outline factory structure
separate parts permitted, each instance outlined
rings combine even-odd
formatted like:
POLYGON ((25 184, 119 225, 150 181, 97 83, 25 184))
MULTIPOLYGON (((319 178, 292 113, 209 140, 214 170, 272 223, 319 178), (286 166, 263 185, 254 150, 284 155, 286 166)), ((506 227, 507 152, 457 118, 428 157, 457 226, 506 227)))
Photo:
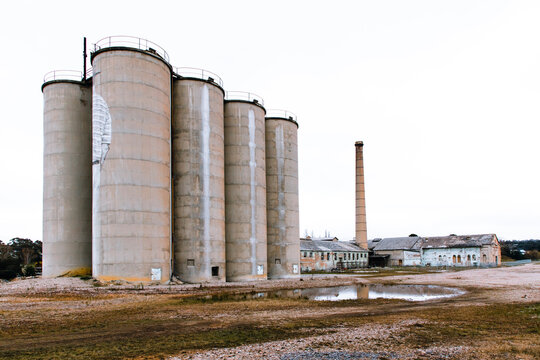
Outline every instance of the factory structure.
POLYGON ((358 140, 355 144, 355 238, 351 241, 339 241, 337 237, 329 238, 312 238, 308 236, 304 238, 300 238, 300 248, 301 254, 300 259, 302 272, 319 271, 330 271, 363 268, 368 267, 369 263, 369 256, 367 234, 366 207, 364 177, 363 150, 364 143, 358 140))
POLYGON ((376 238, 369 241, 368 245, 370 253, 370 263, 374 266, 418 266, 451 267, 495 267, 501 265, 501 247, 496 234, 460 235, 453 234, 448 236, 424 237, 415 236, 390 238, 376 238))
POLYGON ((262 98, 251 93, 225 91, 221 78, 205 70, 173 67, 165 50, 151 41, 130 37, 108 37, 97 42, 90 55, 91 70, 86 72, 86 49, 84 72, 53 71, 46 76, 43 83, 44 109, 43 276, 51 277, 69 274, 90 274, 100 280, 152 281, 165 282, 175 276, 183 281, 192 283, 294 278, 300 276, 300 245, 299 236, 297 123, 295 115, 285 111, 266 111, 262 98))

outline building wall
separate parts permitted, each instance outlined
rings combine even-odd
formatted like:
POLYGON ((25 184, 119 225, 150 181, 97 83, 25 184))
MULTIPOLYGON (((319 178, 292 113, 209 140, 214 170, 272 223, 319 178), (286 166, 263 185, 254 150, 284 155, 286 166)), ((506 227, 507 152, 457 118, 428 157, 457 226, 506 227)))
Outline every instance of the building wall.
POLYGON ((501 264, 501 250, 499 245, 497 244, 492 244, 494 245, 486 246, 482 246, 481 251, 480 249, 481 255, 482 263, 487 263, 487 265, 494 266, 500 266, 501 264))
POLYGON ((326 252, 317 251, 303 250, 300 252, 301 268, 301 272, 314 271, 330 271, 333 269, 338 269, 340 266, 345 269, 359 268, 368 267, 368 252, 332 252, 324 251, 326 252))
POLYGON ((404 250, 403 253, 403 266, 420 266, 422 262, 421 255, 422 254, 418 251, 410 251, 404 250))
POLYGON ((470 248, 445 248, 423 249, 422 252, 422 265, 427 266, 459 266, 464 267, 473 266, 492 265, 488 262, 483 262, 481 258, 481 252, 479 247, 472 247, 470 248))
POLYGON ((382 251, 377 251, 375 252, 379 255, 390 255, 389 261, 388 262, 388 266, 403 266, 403 262, 404 258, 403 254, 403 250, 384 250, 382 251))

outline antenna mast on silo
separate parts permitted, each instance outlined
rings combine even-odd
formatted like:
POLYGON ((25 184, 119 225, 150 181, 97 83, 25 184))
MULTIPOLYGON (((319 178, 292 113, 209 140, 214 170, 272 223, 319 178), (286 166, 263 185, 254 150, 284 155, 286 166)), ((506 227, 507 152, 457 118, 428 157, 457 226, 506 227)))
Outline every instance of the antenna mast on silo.
POLYGON ((87 81, 86 80, 86 68, 87 50, 86 41, 86 37, 84 37, 83 40, 83 82, 87 81))

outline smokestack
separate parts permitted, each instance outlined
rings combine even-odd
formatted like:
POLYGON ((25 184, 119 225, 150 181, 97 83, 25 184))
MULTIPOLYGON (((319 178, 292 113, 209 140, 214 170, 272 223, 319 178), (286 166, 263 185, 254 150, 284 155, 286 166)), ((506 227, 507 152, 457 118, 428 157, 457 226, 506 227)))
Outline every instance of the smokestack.
POLYGON ((363 142, 358 140, 355 144, 356 154, 356 231, 355 229, 356 237, 356 244, 362 248, 367 249, 367 235, 366 214, 365 197, 364 178, 363 155, 363 142))

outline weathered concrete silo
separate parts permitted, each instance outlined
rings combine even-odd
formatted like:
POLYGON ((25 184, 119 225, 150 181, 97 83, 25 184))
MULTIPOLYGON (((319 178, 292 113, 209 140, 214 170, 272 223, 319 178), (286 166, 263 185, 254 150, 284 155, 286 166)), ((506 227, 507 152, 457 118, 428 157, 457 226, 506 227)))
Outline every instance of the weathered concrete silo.
POLYGON ((47 73, 42 88, 44 99, 44 147, 43 170, 43 277, 52 277, 68 274, 76 275, 83 274, 90 274, 92 261, 91 241, 92 181, 91 153, 92 103, 92 91, 88 82, 81 82, 82 74, 78 72, 61 72, 47 73))
POLYGON ((93 276, 103 280, 124 279, 130 281, 165 281, 169 279, 171 267, 171 168, 170 158, 171 92, 171 70, 166 52, 157 45, 145 40, 128 37, 108 37, 97 42, 91 57, 93 68, 93 151, 92 155, 93 171, 93 276))
POLYGON ((225 281, 225 205, 224 170, 224 93, 221 80, 217 75, 204 70, 189 68, 174 68, 175 78, 173 82, 173 103, 172 140, 174 225, 173 231, 174 247, 174 273, 180 280, 193 283, 219 281, 225 281))
POLYGON ((266 187, 267 207, 268 279, 292 278, 300 276, 299 204, 298 193, 298 156, 297 133, 298 125, 295 115, 289 112, 280 110, 269 110, 266 116, 266 187))
POLYGON ((226 275, 227 281, 238 281, 263 280, 267 278, 267 254, 266 209, 265 141, 265 110, 261 99, 248 93, 228 92, 225 104, 225 203, 226 225, 226 275))

